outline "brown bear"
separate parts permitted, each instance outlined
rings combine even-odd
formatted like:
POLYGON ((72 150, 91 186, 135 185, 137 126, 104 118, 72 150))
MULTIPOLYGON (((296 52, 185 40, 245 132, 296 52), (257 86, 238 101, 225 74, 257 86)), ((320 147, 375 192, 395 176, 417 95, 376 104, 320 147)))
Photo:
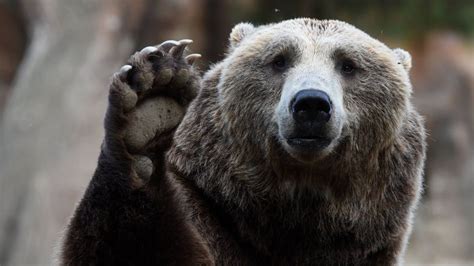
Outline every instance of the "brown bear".
POLYGON ((109 105, 105 121, 105 137, 95 174, 66 231, 60 259, 63 265, 149 265, 392 265, 401 263, 411 228, 414 211, 420 194, 425 150, 425 135, 422 120, 411 104, 412 89, 409 78, 411 59, 408 53, 400 49, 393 50, 347 23, 331 20, 318 20, 302 18, 256 27, 247 23, 238 24, 232 31, 228 53, 224 60, 211 68, 202 79, 192 65, 199 55, 182 55, 190 40, 167 41, 156 47, 147 47, 133 55, 127 65, 114 75, 110 88, 109 105))

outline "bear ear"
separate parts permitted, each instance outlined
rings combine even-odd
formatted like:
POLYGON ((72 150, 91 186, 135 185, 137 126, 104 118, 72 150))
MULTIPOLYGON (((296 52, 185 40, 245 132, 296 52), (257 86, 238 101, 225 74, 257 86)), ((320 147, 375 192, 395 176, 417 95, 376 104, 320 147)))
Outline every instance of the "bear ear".
POLYGON ((232 49, 238 46, 241 41, 247 36, 254 32, 255 28, 251 23, 240 23, 236 25, 235 25, 231 32, 229 39, 230 45, 230 49, 232 49))
POLYGON ((402 64, 402 65, 408 73, 410 70, 412 66, 412 59, 410 54, 406 51, 400 48, 397 48, 393 50, 398 59, 398 64, 402 64))

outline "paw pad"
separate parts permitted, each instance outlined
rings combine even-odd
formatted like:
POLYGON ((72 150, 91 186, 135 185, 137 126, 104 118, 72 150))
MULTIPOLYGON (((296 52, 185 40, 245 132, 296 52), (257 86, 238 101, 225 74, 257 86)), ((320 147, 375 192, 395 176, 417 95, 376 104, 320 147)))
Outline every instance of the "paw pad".
POLYGON ((134 159, 133 164, 133 169, 139 178, 144 181, 148 181, 150 178, 153 172, 153 164, 151 160, 151 159, 146 156, 138 155, 133 156, 134 159))

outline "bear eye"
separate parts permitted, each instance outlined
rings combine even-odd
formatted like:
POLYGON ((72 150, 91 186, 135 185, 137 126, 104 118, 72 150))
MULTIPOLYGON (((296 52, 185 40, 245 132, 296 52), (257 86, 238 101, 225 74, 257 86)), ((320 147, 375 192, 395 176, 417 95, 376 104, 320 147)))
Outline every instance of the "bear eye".
POLYGON ((352 75, 355 71, 356 67, 353 61, 349 59, 344 59, 341 64, 341 72, 346 75, 352 75))
POLYGON ((272 65, 275 70, 281 71, 286 69, 288 64, 286 59, 283 55, 279 55, 275 57, 272 62, 272 65))

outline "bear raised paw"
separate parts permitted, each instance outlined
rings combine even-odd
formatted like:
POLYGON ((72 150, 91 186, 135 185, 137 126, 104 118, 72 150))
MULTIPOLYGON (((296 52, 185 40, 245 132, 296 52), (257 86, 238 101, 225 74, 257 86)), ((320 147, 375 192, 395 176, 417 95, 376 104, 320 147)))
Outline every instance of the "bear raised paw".
POLYGON ((109 93, 109 103, 105 119, 105 136, 95 173, 87 190, 68 226, 62 249, 61 265, 153 265, 157 262, 178 265, 189 265, 190 261, 208 265, 208 252, 194 232, 187 224, 180 212, 164 173, 166 152, 170 147, 175 129, 181 121, 189 104, 197 94, 201 78, 192 63, 201 56, 197 54, 183 55, 187 45, 192 44, 191 40, 166 41, 159 45, 147 47, 131 56, 126 65, 113 75, 109 93))
POLYGON ((109 104, 105 122, 106 132, 104 151, 119 157, 131 158, 133 162, 133 176, 138 177, 138 181, 147 181, 153 173, 153 162, 160 158, 171 142, 172 133, 183 117, 188 104, 197 94, 200 78, 192 66, 194 61, 200 57, 199 53, 183 56, 185 47, 193 42, 186 39, 179 41, 166 41, 157 46, 149 46, 144 48, 130 57, 128 64, 123 66, 113 77, 110 87, 109 104))

